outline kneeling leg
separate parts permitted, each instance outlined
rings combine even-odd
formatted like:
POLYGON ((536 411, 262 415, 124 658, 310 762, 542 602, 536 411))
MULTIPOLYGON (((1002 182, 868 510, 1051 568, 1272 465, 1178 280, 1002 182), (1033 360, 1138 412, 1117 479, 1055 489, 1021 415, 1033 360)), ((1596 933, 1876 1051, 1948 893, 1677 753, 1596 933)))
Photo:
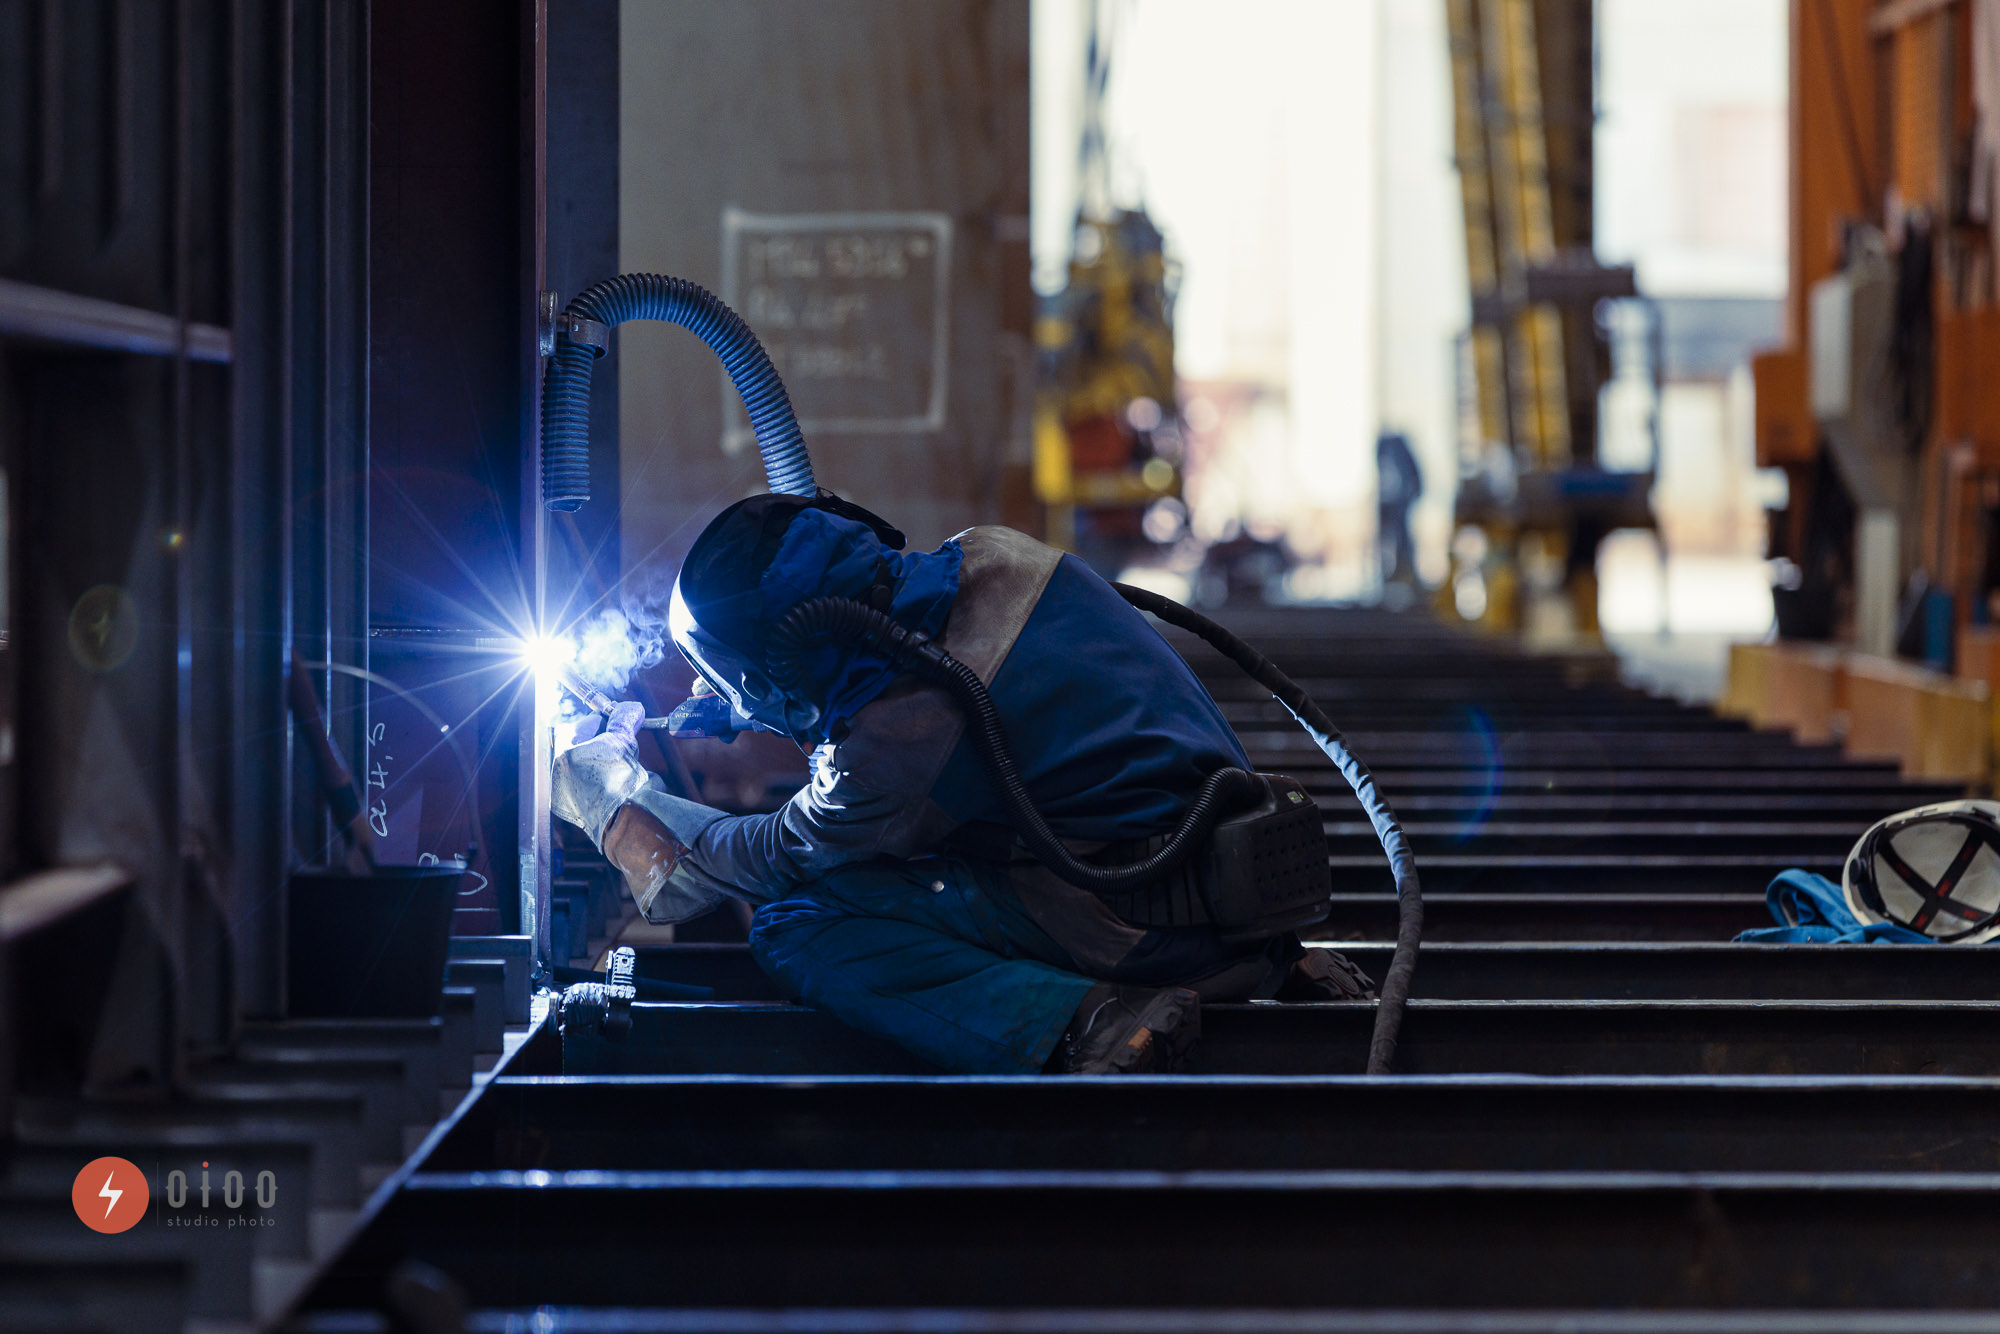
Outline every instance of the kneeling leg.
MULTIPOLYGON (((964 1073, 1035 1073, 1042 1069, 1093 981, 1043 962, 1000 954, 952 929, 958 924, 915 900, 906 916, 871 915, 865 910, 902 905, 852 904, 844 894, 815 895, 810 885, 793 898, 761 907, 750 931, 752 952, 764 969, 802 1000, 829 1010, 851 1026, 888 1039, 946 1070, 964 1073)), ((929 890, 904 884, 902 893, 929 896, 929 890)))

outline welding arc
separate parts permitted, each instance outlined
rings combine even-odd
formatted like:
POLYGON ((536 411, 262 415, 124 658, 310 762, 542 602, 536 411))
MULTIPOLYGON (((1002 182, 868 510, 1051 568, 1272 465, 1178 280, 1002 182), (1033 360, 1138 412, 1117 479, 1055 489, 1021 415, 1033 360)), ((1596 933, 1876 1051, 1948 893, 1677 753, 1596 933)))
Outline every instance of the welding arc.
POLYGON ((676 323, 699 337, 720 357, 749 415, 772 492, 812 496, 818 488, 806 447, 785 387, 761 343, 736 313, 707 290, 683 279, 654 274, 626 274, 595 284, 571 300, 559 322, 555 348, 544 373, 541 422, 542 503, 552 511, 574 511, 589 499, 589 413, 592 364, 608 347, 571 337, 580 320, 610 328, 636 318, 676 323))
POLYGON ((1382 982, 1366 1073, 1388 1074, 1394 1054, 1422 934, 1422 901, 1415 860, 1396 816, 1379 793, 1367 768, 1348 748, 1329 717, 1302 688, 1253 646, 1209 619, 1159 594, 1116 582, 1112 586, 1132 605, 1201 638, 1273 694, 1288 710, 1342 774, 1371 821, 1391 867, 1398 897, 1398 932, 1392 960, 1382 982))

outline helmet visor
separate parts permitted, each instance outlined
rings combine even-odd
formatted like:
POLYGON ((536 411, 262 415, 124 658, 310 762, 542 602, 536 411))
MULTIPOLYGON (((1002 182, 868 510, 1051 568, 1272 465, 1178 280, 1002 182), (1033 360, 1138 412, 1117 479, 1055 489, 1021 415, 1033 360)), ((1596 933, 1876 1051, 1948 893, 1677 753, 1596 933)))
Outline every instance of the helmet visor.
POLYGON ((675 645, 711 688, 728 700, 733 710, 764 729, 787 735, 809 745, 821 711, 812 702, 787 695, 757 662, 708 633, 695 619, 676 582, 669 608, 669 631, 675 645))

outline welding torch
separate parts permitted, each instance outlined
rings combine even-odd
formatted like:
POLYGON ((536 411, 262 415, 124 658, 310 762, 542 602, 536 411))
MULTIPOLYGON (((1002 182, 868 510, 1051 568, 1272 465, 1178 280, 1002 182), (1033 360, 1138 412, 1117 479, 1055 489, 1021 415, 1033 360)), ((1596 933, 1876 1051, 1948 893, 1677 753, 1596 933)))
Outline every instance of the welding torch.
MULTIPOLYGON (((641 729, 661 731, 680 739, 713 738, 729 743, 749 723, 732 719, 728 703, 710 690, 698 694, 678 707, 672 714, 644 718, 640 724, 641 729)), ((595 688, 568 667, 557 669, 557 678, 568 691, 594 712, 607 717, 618 704, 603 692, 595 688)))
MULTIPOLYGON (((596 713, 608 717, 617 705, 609 696, 594 687, 570 669, 563 668, 558 671, 558 680, 570 693, 596 713)), ((670 730, 670 718, 663 716, 645 718, 639 726, 652 730, 670 730)))

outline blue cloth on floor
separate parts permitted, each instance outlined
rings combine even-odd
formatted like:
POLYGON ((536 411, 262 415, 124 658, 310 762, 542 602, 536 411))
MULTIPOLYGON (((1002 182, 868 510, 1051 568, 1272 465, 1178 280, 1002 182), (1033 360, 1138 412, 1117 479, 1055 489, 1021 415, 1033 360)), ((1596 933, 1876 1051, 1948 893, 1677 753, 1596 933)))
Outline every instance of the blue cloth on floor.
POLYGON ((871 861, 843 866, 758 909, 749 940, 756 960, 796 997, 830 1011, 851 1026, 893 1041, 949 1072, 1029 1075, 1041 1071, 1085 993, 1096 983, 1076 973, 1068 955, 1034 922, 1009 886, 1005 868, 958 858, 936 857, 906 862, 871 861))
POLYGON ((1863 923, 1850 911, 1842 887, 1822 876, 1792 868, 1779 874, 1767 888, 1767 904, 1780 927, 1747 930, 1734 937, 1740 943, 1891 943, 1930 944, 1933 938, 1891 923, 1863 923))

